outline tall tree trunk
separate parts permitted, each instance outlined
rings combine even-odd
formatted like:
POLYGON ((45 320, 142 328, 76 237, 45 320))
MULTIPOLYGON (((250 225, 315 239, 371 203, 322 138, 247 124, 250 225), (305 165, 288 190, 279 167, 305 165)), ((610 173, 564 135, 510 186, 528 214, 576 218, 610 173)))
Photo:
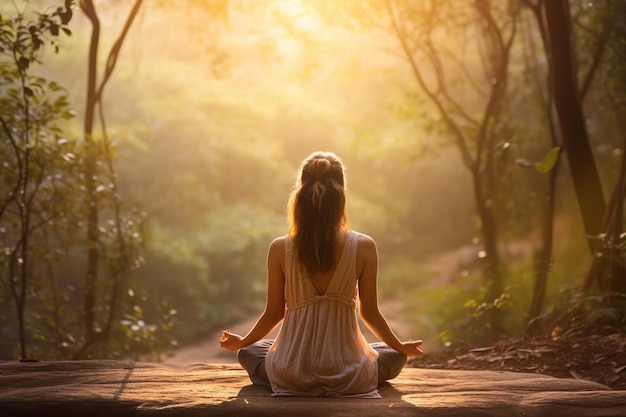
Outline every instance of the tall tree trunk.
MULTIPOLYGON (((100 330, 96 333, 96 307, 98 286, 99 253, 100 247, 98 227, 99 216, 96 192, 98 171, 98 148, 93 139, 93 132, 97 105, 100 110, 100 121, 102 125, 105 152, 110 152, 104 121, 102 106, 102 93, 114 70, 123 44, 144 0, 135 1, 120 34, 109 52, 102 79, 98 85, 97 78, 97 60, 100 35, 100 23, 92 0, 85 0, 80 3, 81 8, 92 23, 92 31, 88 64, 88 76, 86 106, 84 126, 85 143, 87 147, 85 169, 85 179, 87 214, 87 269, 83 293, 84 311, 84 323, 86 334, 86 340, 82 347, 75 353, 74 358, 79 359, 109 333, 119 302, 121 288, 120 277, 116 275, 112 287, 108 314, 100 330)), ((114 202, 118 234, 118 238, 123 240, 119 234, 122 228, 119 203, 118 201, 114 202)), ((111 175, 114 176, 112 162, 109 155, 105 159, 111 175)), ((121 247, 122 257, 127 257, 126 248, 121 247)), ((115 180, 111 179, 111 183, 115 184, 115 180)))
MULTIPOLYGON (((555 199, 557 188, 557 180, 559 173, 559 159, 547 175, 548 175, 541 213, 541 244, 535 251, 533 257, 533 272, 534 282, 533 295, 528 317, 528 324, 526 328, 526 336, 533 336, 538 330, 540 323, 539 319, 542 312, 552 260, 554 233, 555 199)), ((552 76, 552 59, 550 53, 546 54, 548 66, 545 84, 540 79, 537 71, 538 65, 536 59, 539 53, 534 43, 532 35, 527 37, 531 52, 527 58, 527 62, 532 60, 537 87, 537 93, 543 103, 552 147, 560 147, 554 119, 552 76), (544 97, 543 91, 547 88, 547 93, 544 97)), ((545 24, 541 3, 536 4, 526 0, 525 4, 532 12, 541 38, 543 49, 548 50, 547 30, 545 24)))
POLYGON ((91 22, 92 28, 88 61, 88 72, 86 106, 84 121, 84 138, 86 147, 85 174, 85 202, 87 214, 86 234, 87 242, 87 262, 86 273, 83 291, 83 319, 87 339, 93 338, 95 330, 95 311, 97 295, 97 280, 99 257, 98 214, 98 204, 96 194, 97 162, 97 150, 93 138, 93 132, 96 101, 97 62, 100 31, 100 23, 92 0, 85 0, 80 2, 80 6, 91 22))
POLYGON ((481 174, 474 174, 474 191, 478 214, 481 222, 481 227, 485 256, 483 260, 488 289, 487 300, 490 302, 501 295, 503 290, 500 267, 501 262, 499 255, 497 229, 493 211, 489 202, 490 196, 486 195, 484 188, 482 185, 484 179, 478 176, 481 174))
MULTIPOLYGON (((502 263, 500 257, 498 245, 498 236, 495 215, 491 202, 491 196, 486 193, 484 184, 485 180, 484 175, 489 175, 472 170, 474 178, 474 192, 477 210, 481 224, 481 233, 484 250, 484 255, 482 262, 487 290, 485 297, 485 302, 491 303, 500 298, 504 291, 503 284, 502 263)), ((488 309, 485 325, 489 326, 491 335, 497 338, 504 330, 502 316, 497 309, 488 309)))
POLYGON ((597 245, 597 237, 602 231, 602 223, 606 207, 602 187, 589 140, 577 86, 575 67, 573 57, 569 9, 567 0, 550 0, 544 2, 549 39, 548 44, 552 59, 553 73, 552 85, 554 90, 554 96, 564 148, 568 159, 575 190, 591 254, 595 253, 597 245))

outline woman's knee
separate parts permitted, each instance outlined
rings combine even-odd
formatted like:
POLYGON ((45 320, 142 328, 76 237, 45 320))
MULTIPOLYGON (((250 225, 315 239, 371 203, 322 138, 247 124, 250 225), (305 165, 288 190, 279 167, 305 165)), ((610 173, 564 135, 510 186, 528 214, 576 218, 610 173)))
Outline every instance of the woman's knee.
POLYGON ((253 384, 268 387, 270 386, 265 370, 265 366, 264 365, 267 352, 272 343, 272 340, 263 340, 247 347, 240 349, 237 354, 237 357, 240 364, 247 372, 253 384))
POLYGON ((237 357, 238 361, 241 365, 245 367, 244 364, 249 362, 249 361, 252 357, 251 353, 247 347, 240 349, 237 353, 237 357))
POLYGON ((407 361, 407 356, 402 353, 395 350, 383 343, 373 343, 372 346, 379 354, 378 361, 379 383, 395 378, 401 372, 407 361))
POLYGON ((237 356, 239 362, 244 368, 249 369, 254 369, 266 357, 267 353, 273 342, 273 340, 267 339, 263 339, 253 344, 243 348, 238 351, 237 356))
POLYGON ((390 361, 394 369, 402 369, 406 364, 408 359, 407 355, 404 354, 396 351, 391 357, 390 361))

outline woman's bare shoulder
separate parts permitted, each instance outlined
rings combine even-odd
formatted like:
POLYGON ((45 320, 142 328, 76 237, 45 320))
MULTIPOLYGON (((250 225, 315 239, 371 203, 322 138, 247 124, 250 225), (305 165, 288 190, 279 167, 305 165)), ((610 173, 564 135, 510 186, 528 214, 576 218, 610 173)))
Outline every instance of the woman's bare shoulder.
POLYGON ((281 246, 285 247, 287 240, 288 242, 288 238, 287 234, 282 236, 277 237, 271 242, 270 246, 275 246, 273 245, 281 246))
POLYGON ((270 255, 274 254, 279 255, 284 255, 285 252, 287 247, 288 240, 288 236, 284 235, 286 236, 281 236, 276 238, 270 243, 269 250, 270 255))
POLYGON ((358 234, 357 249, 357 256, 359 255, 368 257, 371 256, 375 256, 377 251, 375 240, 371 236, 361 233, 358 234))
POLYGON ((370 236, 369 235, 358 232, 358 242, 359 246, 363 245, 365 246, 376 245, 375 240, 370 236))
POLYGON ((276 270, 280 269, 281 273, 284 274, 285 260, 286 256, 286 250, 288 238, 286 236, 282 236, 274 239, 270 244, 267 257, 267 261, 269 270, 276 270))

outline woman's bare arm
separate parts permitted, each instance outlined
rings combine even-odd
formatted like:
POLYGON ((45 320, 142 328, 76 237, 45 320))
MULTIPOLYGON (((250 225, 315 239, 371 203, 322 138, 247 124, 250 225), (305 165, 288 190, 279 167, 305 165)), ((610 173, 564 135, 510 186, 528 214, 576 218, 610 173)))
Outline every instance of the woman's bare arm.
POLYGON ((378 307, 377 280, 378 258, 376 245, 374 241, 371 237, 364 235, 360 235, 358 244, 357 255, 357 270, 359 282, 359 313, 364 322, 371 331, 382 341, 394 349, 411 357, 418 357, 424 355, 421 348, 422 340, 404 342, 400 341, 388 324, 378 307))

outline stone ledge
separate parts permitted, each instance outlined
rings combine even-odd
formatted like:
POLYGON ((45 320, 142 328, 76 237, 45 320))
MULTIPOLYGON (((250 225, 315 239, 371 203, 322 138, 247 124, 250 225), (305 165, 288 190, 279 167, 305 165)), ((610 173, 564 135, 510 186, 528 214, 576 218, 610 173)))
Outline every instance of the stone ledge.
POLYGON ((540 375, 508 372, 437 370, 407 368, 391 383, 381 388, 382 399, 292 398, 273 398, 267 390, 250 385, 246 374, 237 364, 196 364, 184 367, 126 361, 93 360, 89 361, 48 362, 33 363, 0 362, 0 417, 42 416, 49 417, 98 416, 262 416, 381 416, 511 416, 539 417, 544 416, 592 417, 626 416, 626 391, 614 391, 605 386, 585 380, 563 379, 540 375))

